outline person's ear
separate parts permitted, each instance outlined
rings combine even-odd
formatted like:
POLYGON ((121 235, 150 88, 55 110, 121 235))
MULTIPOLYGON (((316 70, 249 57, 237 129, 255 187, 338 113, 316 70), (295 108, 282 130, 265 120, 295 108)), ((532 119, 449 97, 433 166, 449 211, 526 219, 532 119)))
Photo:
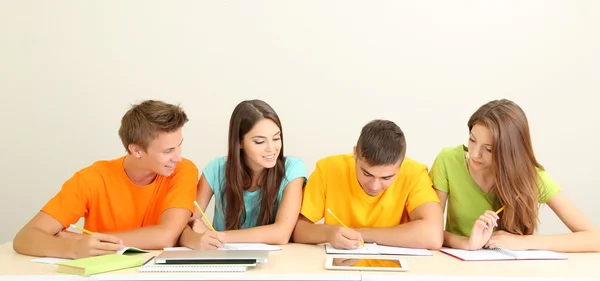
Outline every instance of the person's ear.
POLYGON ((128 148, 131 154, 132 155, 138 159, 142 157, 142 153, 143 151, 139 145, 135 144, 130 144, 129 143, 128 148))

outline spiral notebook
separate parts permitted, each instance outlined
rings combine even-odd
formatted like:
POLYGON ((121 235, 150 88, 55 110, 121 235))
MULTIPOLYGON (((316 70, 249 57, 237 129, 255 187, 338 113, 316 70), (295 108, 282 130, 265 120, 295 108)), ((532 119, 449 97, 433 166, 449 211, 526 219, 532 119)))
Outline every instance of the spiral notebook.
POLYGON ((218 265, 212 264, 208 265, 196 264, 179 264, 175 265, 167 264, 154 264, 154 257, 138 269, 138 272, 245 272, 248 265, 218 265))
POLYGON ((566 260, 567 256, 556 252, 541 250, 525 250, 521 251, 509 250, 501 248, 473 250, 475 251, 455 249, 443 248, 439 251, 441 251, 464 261, 488 261, 511 260, 566 260))

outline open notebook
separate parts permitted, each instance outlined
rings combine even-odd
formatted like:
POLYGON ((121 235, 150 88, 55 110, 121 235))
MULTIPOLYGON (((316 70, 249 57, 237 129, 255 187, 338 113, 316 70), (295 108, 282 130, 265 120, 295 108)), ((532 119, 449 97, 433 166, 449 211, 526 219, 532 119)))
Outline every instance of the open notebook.
MULTIPOLYGON (((277 246, 270 245, 261 243, 227 243, 219 250, 250 250, 273 251, 277 251, 282 249, 277 246)), ((187 251, 192 249, 185 247, 167 247, 162 250, 167 251, 187 251)))
POLYGON ((440 251, 465 261, 487 261, 510 260, 566 260, 567 256, 556 252, 541 250, 534 250, 516 251, 499 248, 491 249, 482 249, 473 251, 456 249, 442 248, 440 251))
POLYGON ((431 256, 432 254, 429 250, 425 249, 406 248, 377 245, 376 243, 365 243, 365 247, 360 247, 356 249, 350 250, 344 250, 335 248, 329 244, 325 244, 326 254, 349 254, 372 255, 398 255, 421 256, 431 256))
POLYGON ((154 261, 155 258, 148 261, 138 269, 138 272, 245 272, 248 266, 254 266, 256 265, 237 265, 225 264, 221 265, 215 264, 156 264, 154 261))
MULTIPOLYGON (((43 258, 38 258, 30 260, 32 262, 51 264, 57 264, 57 263, 71 260, 72 259, 63 258, 59 258, 45 257, 43 258)), ((146 253, 150 252, 148 251, 134 247, 125 247, 125 248, 115 253, 118 255, 124 255, 142 253, 146 253)))

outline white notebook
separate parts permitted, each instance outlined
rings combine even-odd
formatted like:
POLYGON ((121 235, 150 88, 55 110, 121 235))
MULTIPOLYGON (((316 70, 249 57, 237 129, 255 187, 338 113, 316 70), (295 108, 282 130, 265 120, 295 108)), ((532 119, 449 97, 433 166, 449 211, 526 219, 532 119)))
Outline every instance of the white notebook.
MULTIPOLYGON (((276 246, 260 243, 228 243, 223 245, 223 247, 219 250, 254 250, 273 251, 277 251, 282 249, 276 246)), ((162 250, 167 251, 187 251, 192 249, 185 247, 167 247, 162 250)))
POLYGON ((247 270, 247 266, 243 265, 210 265, 188 264, 154 264, 154 258, 142 266, 138 270, 138 272, 244 272, 247 270))
POLYGON ((326 254, 350 254, 373 255, 397 255, 420 256, 431 256, 432 254, 429 250, 425 249, 408 248, 387 246, 378 245, 375 243, 365 243, 365 247, 360 247, 356 249, 350 250, 337 249, 329 244, 325 244, 326 254))
POLYGON ((475 251, 456 249, 442 248, 441 251, 464 261, 487 261, 510 260, 566 260, 567 256, 556 252, 541 250, 529 250, 519 251, 503 249, 501 248, 473 250, 475 251))

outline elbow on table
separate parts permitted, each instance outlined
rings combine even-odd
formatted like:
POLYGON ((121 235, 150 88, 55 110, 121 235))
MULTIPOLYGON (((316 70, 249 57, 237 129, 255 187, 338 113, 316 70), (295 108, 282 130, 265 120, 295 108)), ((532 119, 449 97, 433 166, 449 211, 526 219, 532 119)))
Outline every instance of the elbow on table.
POLYGON ((434 227, 431 232, 430 230, 430 235, 425 243, 425 248, 432 250, 439 250, 443 246, 444 238, 444 232, 442 228, 434 227))

